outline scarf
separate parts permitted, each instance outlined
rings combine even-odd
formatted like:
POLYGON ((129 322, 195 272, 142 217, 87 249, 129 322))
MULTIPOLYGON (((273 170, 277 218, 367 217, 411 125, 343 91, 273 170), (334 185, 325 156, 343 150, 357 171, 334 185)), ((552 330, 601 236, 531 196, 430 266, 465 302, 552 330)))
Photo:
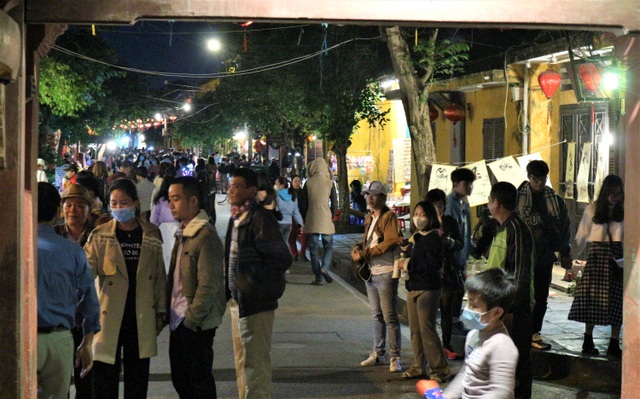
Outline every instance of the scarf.
MULTIPOLYGON (((532 225, 531 215, 533 200, 533 194, 530 185, 525 181, 518 192, 518 197, 517 210, 519 214, 528 225, 532 225)), ((558 199, 555 191, 549 187, 545 186, 543 193, 547 206, 548 213, 556 220, 560 217, 560 207, 558 203, 558 199)))
POLYGON ((236 220, 241 216, 246 213, 250 211, 256 204, 256 199, 252 197, 252 198, 247 199, 243 205, 239 206, 235 205, 231 207, 231 219, 235 221, 236 220))

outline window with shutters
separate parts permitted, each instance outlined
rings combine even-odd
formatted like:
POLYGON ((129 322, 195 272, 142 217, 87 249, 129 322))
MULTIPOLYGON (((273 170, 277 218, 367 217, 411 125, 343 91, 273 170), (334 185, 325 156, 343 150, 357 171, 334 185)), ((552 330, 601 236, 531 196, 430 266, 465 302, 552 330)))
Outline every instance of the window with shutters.
POLYGON ((504 145, 505 127, 503 118, 483 119, 483 158, 488 161, 504 157, 504 145))

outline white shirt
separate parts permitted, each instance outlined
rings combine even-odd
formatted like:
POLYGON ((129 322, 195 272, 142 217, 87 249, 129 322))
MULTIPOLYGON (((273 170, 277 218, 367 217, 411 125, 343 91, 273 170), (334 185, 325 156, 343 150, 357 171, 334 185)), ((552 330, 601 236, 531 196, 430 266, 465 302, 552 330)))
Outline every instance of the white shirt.
POLYGON ((574 239, 574 244, 572 247, 572 254, 577 255, 583 251, 587 242, 608 242, 610 233, 612 242, 623 242, 624 226, 624 221, 620 222, 614 222, 606 224, 595 224, 592 220, 595 214, 596 207, 595 203, 590 203, 585 210, 574 239))

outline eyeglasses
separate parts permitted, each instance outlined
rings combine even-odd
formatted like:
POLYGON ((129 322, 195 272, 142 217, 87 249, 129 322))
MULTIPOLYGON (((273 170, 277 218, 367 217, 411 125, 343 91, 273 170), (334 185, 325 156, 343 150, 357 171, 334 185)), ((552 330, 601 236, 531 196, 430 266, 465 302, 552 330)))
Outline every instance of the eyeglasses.
POLYGON ((538 177, 539 176, 530 175, 530 180, 533 181, 540 183, 542 182, 546 183, 548 177, 546 176, 547 175, 538 177))

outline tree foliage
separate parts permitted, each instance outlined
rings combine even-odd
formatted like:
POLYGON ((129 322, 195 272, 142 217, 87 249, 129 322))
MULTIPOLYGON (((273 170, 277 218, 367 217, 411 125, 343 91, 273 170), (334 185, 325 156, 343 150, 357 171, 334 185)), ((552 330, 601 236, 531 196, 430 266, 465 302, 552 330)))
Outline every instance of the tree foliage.
MULTIPOLYGON (((41 63, 39 88, 41 105, 40 120, 40 143, 45 146, 47 133, 61 129, 61 142, 100 142, 113 133, 113 127, 120 125, 123 119, 134 119, 149 115, 150 96, 146 79, 139 75, 126 73, 92 60, 94 59, 113 64, 118 62, 116 54, 99 36, 93 36, 84 29, 71 29, 58 39, 57 46, 86 56, 91 59, 80 58, 54 48, 41 63)), ((41 153, 49 153, 50 158, 58 149, 41 148, 41 153)))

